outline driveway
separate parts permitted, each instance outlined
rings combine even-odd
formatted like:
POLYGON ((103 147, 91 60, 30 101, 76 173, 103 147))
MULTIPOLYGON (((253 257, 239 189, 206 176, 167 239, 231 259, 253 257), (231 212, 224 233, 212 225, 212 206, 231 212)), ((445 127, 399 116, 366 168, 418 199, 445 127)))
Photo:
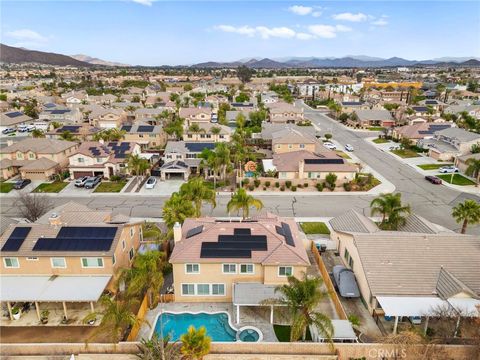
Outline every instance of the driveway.
POLYGON ((159 177, 155 177, 157 178, 157 183, 153 189, 145 189, 145 184, 137 194, 145 195, 166 196, 170 196, 174 192, 179 191, 180 187, 184 182, 183 180, 169 180, 161 181, 159 177))
POLYGON ((88 189, 76 187, 74 185, 74 181, 71 181, 60 193, 61 195, 70 196, 76 196, 80 197, 84 196, 88 196, 93 193, 94 189, 88 189))

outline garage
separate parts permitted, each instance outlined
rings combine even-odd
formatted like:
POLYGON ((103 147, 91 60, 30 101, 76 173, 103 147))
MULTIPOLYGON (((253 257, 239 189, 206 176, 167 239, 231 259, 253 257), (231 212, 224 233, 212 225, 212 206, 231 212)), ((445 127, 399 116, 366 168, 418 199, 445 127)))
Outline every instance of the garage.
POLYGON ((74 171, 73 174, 74 179, 77 179, 86 176, 93 176, 93 172, 91 171, 74 171))

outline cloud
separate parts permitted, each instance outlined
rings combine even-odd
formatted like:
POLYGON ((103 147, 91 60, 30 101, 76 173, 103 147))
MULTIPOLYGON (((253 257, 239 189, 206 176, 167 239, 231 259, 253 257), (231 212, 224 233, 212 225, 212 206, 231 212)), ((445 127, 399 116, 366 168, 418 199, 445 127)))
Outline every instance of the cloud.
POLYGON ((373 25, 378 26, 384 26, 388 25, 388 21, 386 19, 382 18, 377 20, 376 20, 370 23, 373 25))
POLYGON ((5 34, 7 36, 14 39, 19 40, 26 42, 44 42, 48 41, 48 38, 40 34, 39 33, 29 29, 20 29, 18 30, 10 31, 5 34))
POLYGON ((297 33, 296 36, 298 39, 303 40, 309 40, 314 38, 315 36, 313 34, 305 33, 297 33))
POLYGON ((368 15, 361 13, 355 13, 357 14, 345 12, 347 13, 343 13, 335 14, 331 17, 336 20, 346 21, 355 22, 359 22, 366 21, 369 17, 368 15))
POLYGON ((288 27, 274 27, 270 28, 265 26, 256 26, 258 27, 244 26, 236 27, 229 25, 219 25, 214 28, 217 30, 230 33, 234 33, 247 36, 252 37, 257 35, 264 39, 275 38, 292 38, 296 36, 296 32, 288 27))
POLYGON ((248 26, 236 27, 229 25, 219 25, 214 28, 217 30, 230 33, 235 33, 243 35, 252 36, 254 36, 256 32, 255 28, 248 26))
POLYGON ((309 25, 308 29, 312 35, 313 34, 315 37, 322 38, 334 38, 336 37, 338 32, 347 32, 352 30, 352 29, 346 26, 340 25, 332 26, 334 25, 325 25, 320 24, 316 25, 309 25))
POLYGON ((151 6, 152 5, 154 0, 132 0, 133 2, 143 5, 147 6, 151 6))
POLYGON ((322 14, 322 12, 320 11, 314 11, 312 14, 313 17, 320 17, 322 14))
POLYGON ((299 15, 303 16, 311 14, 313 11, 314 10, 313 7, 304 6, 300 5, 296 5, 289 7, 287 10, 297 15, 299 15))

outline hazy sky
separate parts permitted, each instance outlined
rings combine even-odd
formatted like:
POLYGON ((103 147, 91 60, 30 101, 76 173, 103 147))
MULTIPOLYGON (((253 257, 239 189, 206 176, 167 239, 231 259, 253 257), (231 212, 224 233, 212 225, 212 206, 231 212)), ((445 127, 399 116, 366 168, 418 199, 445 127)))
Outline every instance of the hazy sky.
POLYGON ((230 61, 251 57, 327 56, 364 55, 383 57, 395 56, 419 60, 447 56, 480 56, 480 1, 348 1, 299 2, 281 1, 160 1, 148 0, 100 1, 41 1, 1 1, 1 42, 9 45, 67 54, 85 54, 107 60, 142 65, 187 64, 209 61, 230 61))

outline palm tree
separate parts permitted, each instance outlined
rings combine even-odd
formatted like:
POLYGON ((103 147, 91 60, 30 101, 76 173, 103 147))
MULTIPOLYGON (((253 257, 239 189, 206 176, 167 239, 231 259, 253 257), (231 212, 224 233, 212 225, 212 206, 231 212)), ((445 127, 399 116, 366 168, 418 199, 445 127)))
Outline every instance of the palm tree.
POLYGON ((218 127, 215 126, 211 128, 210 131, 213 135, 219 135, 221 131, 221 129, 222 128, 218 127))
POLYGON ((288 284, 279 286, 274 290, 283 294, 281 302, 286 305, 291 318, 291 324, 290 341, 293 342, 301 338, 305 342, 307 327, 314 325, 318 328, 319 332, 325 336, 330 342, 333 334, 333 326, 330 319, 325 315, 315 311, 321 300, 328 296, 328 293, 321 289, 323 281, 321 277, 314 277, 310 278, 304 273, 303 279, 298 279, 293 276, 288 276, 288 284))
POLYGON ((45 134, 42 130, 38 129, 36 129, 32 131, 32 137, 35 138, 45 138, 45 134))
POLYGON ((254 207, 258 210, 263 209, 263 203, 259 200, 250 195, 249 196, 244 188, 239 188, 232 196, 230 200, 227 205, 227 210, 229 213, 233 210, 237 211, 242 210, 242 218, 245 219, 249 217, 249 213, 250 207, 254 207))
POLYGON ((142 339, 140 344, 138 346, 140 353, 136 356, 142 360, 181 360, 181 356, 180 349, 177 342, 170 342, 170 338, 166 337, 161 341, 155 333, 150 340, 142 339))
POLYGON ((182 224, 185 219, 191 217, 195 215, 195 209, 191 202, 184 199, 179 193, 176 192, 172 194, 169 200, 165 202, 163 209, 163 218, 168 228, 171 230, 176 222, 182 224))
POLYGON ((70 141, 74 141, 75 139, 75 138, 71 131, 67 130, 61 133, 60 138, 63 140, 70 141))
POLYGON ((194 206, 195 210, 195 216, 200 218, 201 214, 201 207, 203 202, 210 203, 214 207, 216 206, 215 195, 215 191, 209 188, 206 184, 203 179, 199 177, 195 177, 190 179, 187 183, 182 184, 180 188, 180 194, 184 199, 192 202, 194 206))
POLYGON ((128 158, 128 163, 127 161, 128 168, 132 169, 132 173, 136 175, 144 175, 147 169, 149 169, 150 165, 147 159, 140 158, 140 156, 136 154, 135 155, 131 154, 128 158))
POLYGON ((201 359, 210 352, 211 338, 206 335, 206 328, 203 326, 197 330, 194 326, 189 326, 187 333, 183 334, 180 339, 182 344, 181 352, 187 360, 201 359))
POLYGON ((142 294, 146 293, 148 299, 149 307, 152 308, 156 305, 156 300, 163 284, 163 279, 162 272, 164 264, 163 262, 165 258, 163 253, 157 250, 153 250, 145 253, 138 253, 136 256, 131 268, 127 270, 121 278, 128 284, 127 291, 127 296, 131 296, 135 297, 142 296, 142 294))
POLYGON ((471 176, 476 178, 476 186, 478 186, 480 181, 480 159, 477 159, 471 158, 466 161, 466 163, 468 166, 466 170, 465 171, 466 175, 471 176))
POLYGON ((231 167, 231 163, 230 156, 231 156, 230 149, 227 143, 222 142, 216 144, 215 151, 216 156, 218 159, 218 164, 220 165, 221 171, 221 176, 222 180, 225 180, 228 169, 231 167))
POLYGON ((466 233, 467 225, 470 224, 476 224, 480 223, 480 204, 473 200, 468 199, 463 203, 459 203, 453 208, 452 215, 455 219, 457 223, 463 222, 462 224, 461 233, 464 234, 466 233))
POLYGON ((401 193, 395 194, 382 194, 378 197, 373 200, 370 205, 371 209, 371 215, 380 214, 382 215, 382 220, 380 226, 381 228, 386 229, 394 230, 398 229, 398 226, 405 224, 407 215, 411 212, 409 205, 403 206, 401 200, 401 193))
POLYGON ((191 132, 195 134, 196 134, 202 131, 202 130, 198 124, 196 123, 192 123, 189 127, 189 132, 191 132))

